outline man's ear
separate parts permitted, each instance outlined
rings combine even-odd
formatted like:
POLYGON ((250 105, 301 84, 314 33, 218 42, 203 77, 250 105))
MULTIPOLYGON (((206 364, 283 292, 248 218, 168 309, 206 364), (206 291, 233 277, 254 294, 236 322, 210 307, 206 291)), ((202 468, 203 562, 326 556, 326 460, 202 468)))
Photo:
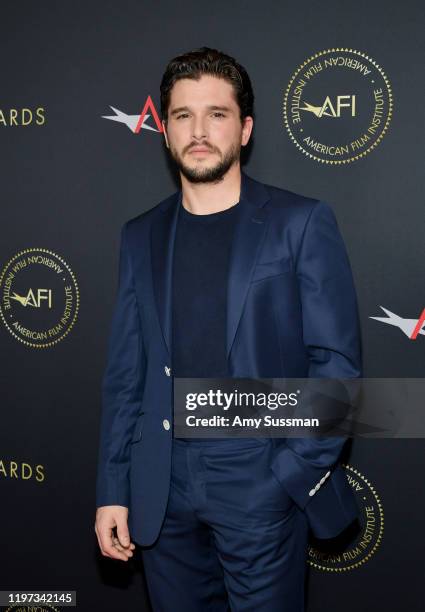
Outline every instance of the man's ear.
POLYGON ((165 140, 167 148, 169 148, 168 137, 167 138, 166 127, 166 122, 163 120, 161 121, 165 140))
POLYGON ((250 116, 248 116, 244 118, 244 122, 242 130, 242 143, 241 141, 242 146, 246 146, 250 138, 252 132, 253 126, 253 118, 250 116))

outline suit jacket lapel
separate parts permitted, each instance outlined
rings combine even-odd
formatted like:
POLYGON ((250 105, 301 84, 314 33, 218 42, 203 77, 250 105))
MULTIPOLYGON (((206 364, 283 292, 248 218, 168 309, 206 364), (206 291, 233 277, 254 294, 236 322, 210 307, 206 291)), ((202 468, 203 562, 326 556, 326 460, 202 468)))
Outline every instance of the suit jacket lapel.
MULTIPOLYGON (((231 250, 227 283, 227 340, 226 353, 228 358, 249 288, 250 280, 265 232, 267 211, 263 206, 271 198, 265 186, 242 172, 241 174, 240 213, 236 227, 231 250)), ((171 357, 172 325, 172 264, 178 212, 182 199, 182 191, 180 190, 159 204, 160 213, 153 223, 151 235, 151 253, 153 285, 159 320, 166 346, 171 357)))
POLYGON ((174 245, 179 207, 181 202, 182 192, 180 190, 161 203, 160 208, 161 213, 152 225, 151 244, 152 277, 159 321, 163 334, 164 340, 171 358, 172 320, 172 269, 174 245))
POLYGON ((235 230, 230 257, 227 285, 227 342, 226 353, 228 359, 247 295, 249 289, 249 285, 265 234, 266 223, 268 210, 263 207, 270 197, 264 185, 252 179, 242 171, 240 206, 241 204, 240 214, 235 230))

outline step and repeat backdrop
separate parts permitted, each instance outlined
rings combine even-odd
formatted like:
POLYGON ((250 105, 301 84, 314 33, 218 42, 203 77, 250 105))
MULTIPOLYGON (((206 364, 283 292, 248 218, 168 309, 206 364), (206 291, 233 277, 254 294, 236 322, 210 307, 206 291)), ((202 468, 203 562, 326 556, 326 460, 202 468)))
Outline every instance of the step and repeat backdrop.
MULTIPOLYGON (((19 1, 2 3, 0 23, 1 62, 0 121, 1 191, 0 310, 1 377, 0 476, 2 547, 0 590, 75 590, 78 611, 150 610, 142 564, 137 556, 126 564, 100 555, 94 531, 96 470, 100 413, 100 385, 117 282, 120 228, 125 221, 152 207, 179 188, 177 175, 168 155, 160 125, 159 86, 166 63, 177 54, 206 45, 227 52, 245 66, 252 79, 255 96, 255 125, 251 144, 242 164, 246 173, 262 181, 331 203, 348 249, 357 289, 362 329, 365 378, 423 377, 425 372, 424 155, 424 7, 422 2, 255 2, 135 1, 19 1)), ((311 541, 308 556, 308 612, 423 610, 425 503, 424 479, 425 441, 418 439, 352 439, 342 460, 362 513, 359 524, 337 541, 311 541)))

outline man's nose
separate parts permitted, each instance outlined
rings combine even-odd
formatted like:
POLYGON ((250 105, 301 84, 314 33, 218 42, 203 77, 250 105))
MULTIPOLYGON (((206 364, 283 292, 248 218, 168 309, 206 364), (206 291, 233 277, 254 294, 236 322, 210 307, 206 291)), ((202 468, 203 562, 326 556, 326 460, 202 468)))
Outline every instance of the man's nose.
POLYGON ((206 131, 205 123, 202 117, 198 117, 198 118, 195 117, 192 124, 192 135, 194 139, 200 139, 205 138, 207 134, 206 131))

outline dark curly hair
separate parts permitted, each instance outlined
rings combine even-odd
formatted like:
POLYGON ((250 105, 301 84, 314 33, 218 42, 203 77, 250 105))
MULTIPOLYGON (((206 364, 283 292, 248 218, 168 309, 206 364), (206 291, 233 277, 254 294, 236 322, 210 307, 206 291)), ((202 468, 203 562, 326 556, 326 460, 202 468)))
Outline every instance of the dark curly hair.
POLYGON ((175 57, 167 64, 160 86, 160 94, 161 112, 163 120, 167 123, 171 90, 177 80, 185 78, 197 80, 204 74, 211 75, 227 80, 232 85, 240 111, 241 123, 245 117, 253 115, 254 96, 251 81, 244 67, 237 63, 234 58, 215 49, 203 47, 175 57))

